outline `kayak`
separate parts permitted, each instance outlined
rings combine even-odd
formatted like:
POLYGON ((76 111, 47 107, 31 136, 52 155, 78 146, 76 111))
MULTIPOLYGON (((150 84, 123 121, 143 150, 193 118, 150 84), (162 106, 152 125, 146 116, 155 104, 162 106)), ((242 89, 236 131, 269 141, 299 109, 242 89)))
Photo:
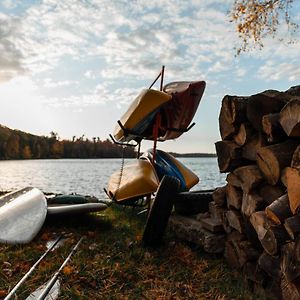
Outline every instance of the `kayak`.
POLYGON ((45 196, 39 189, 32 187, 27 187, 0 197, 0 242, 13 244, 26 243, 30 242, 40 230, 45 220, 47 212, 47 204, 45 196))
POLYGON ((134 163, 124 166, 122 173, 118 171, 111 175, 108 184, 107 193, 110 198, 117 202, 122 202, 125 204, 125 200, 130 200, 134 198, 140 198, 149 195, 157 190, 159 184, 159 180, 156 173, 154 168, 150 162, 146 160, 137 159, 134 163))
POLYGON ((150 89, 144 89, 137 97, 132 103, 128 109, 121 118, 114 131, 114 137, 117 142, 128 142, 132 140, 139 141, 152 135, 152 130, 155 117, 161 106, 171 100, 172 96, 164 92, 150 89))
POLYGON ((186 131, 190 124, 196 112, 205 89, 206 84, 205 81, 196 81, 192 82, 186 81, 181 81, 179 82, 172 82, 164 86, 163 91, 172 96, 172 100, 167 102, 162 106, 161 111, 162 120, 161 127, 165 129, 164 134, 158 137, 161 142, 162 141, 178 138, 180 136, 186 131))
MULTIPOLYGON (((154 165, 155 170, 158 176, 159 180, 162 180, 163 176, 168 175, 179 179, 180 183, 180 191, 187 191, 199 182, 199 179, 197 175, 184 165, 172 155, 161 150, 156 150, 154 165)), ((153 157, 153 148, 142 154, 141 159, 145 159, 152 163, 153 157)))

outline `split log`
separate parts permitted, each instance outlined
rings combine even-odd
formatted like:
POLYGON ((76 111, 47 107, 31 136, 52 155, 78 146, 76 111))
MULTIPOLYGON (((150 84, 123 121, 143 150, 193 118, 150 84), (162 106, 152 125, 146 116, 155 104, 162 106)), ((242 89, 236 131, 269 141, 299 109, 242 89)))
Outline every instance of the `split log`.
POLYGON ((240 242, 246 240, 246 236, 238 231, 237 230, 233 230, 228 234, 227 235, 227 240, 230 241, 240 242))
POLYGON ((289 195, 285 194, 273 202, 273 203, 266 207, 265 211, 268 218, 272 220, 275 224, 280 225, 278 224, 283 224, 286 218, 292 217, 292 213, 289 206, 289 201, 288 196, 289 195))
POLYGON ((287 178, 286 174, 287 176, 287 171, 289 167, 285 167, 287 168, 283 168, 281 172, 281 182, 286 188, 287 186, 287 178))
POLYGON ((211 201, 209 204, 209 212, 212 218, 219 220, 222 220, 222 217, 225 211, 225 209, 219 206, 214 202, 216 201, 211 201))
POLYGON ((274 201, 286 193, 286 189, 281 185, 271 186, 273 185, 266 184, 262 184, 258 189, 258 193, 263 199, 266 204, 269 205, 274 201))
POLYGON ((234 170, 233 172, 241 181, 241 187, 244 193, 248 193, 254 188, 258 186, 263 180, 262 174, 257 166, 258 165, 249 165, 241 167, 240 167, 234 170))
POLYGON ((253 130, 252 126, 248 123, 242 123, 239 128, 238 132, 237 133, 233 138, 234 142, 240 146, 242 146, 246 144, 249 141, 253 134, 253 130))
POLYGON ((213 233, 220 233, 224 232, 223 226, 221 222, 221 220, 215 219, 210 217, 208 218, 200 218, 199 220, 201 224, 202 227, 213 233))
POLYGON ((266 280, 266 277, 261 269, 258 267, 256 262, 249 261, 245 263, 243 267, 243 274, 245 278, 260 285, 261 286, 263 286, 266 280))
POLYGON ((219 206, 222 207, 226 206, 226 186, 221 187, 217 188, 216 188, 212 194, 213 201, 219 206))
POLYGON ((299 215, 295 215, 295 216, 290 217, 285 220, 284 222, 284 226, 290 237, 293 241, 300 233, 300 217, 299 215))
POLYGON ((248 97, 244 97, 232 96, 227 95, 222 99, 222 103, 219 118, 219 127, 222 140, 231 139, 238 129, 240 124, 246 119, 246 104, 248 97))
POLYGON ((289 203, 292 213, 295 214, 298 212, 300 205, 300 173, 297 169, 291 168, 287 168, 286 172, 287 190, 289 199, 289 203))
POLYGON ((280 113, 280 123, 286 134, 290 137, 300 137, 300 97, 295 99, 294 99, 287 103, 282 109, 280 113))
POLYGON ((293 154, 291 165, 291 167, 300 171, 300 144, 296 149, 294 153, 293 154))
POLYGON ((262 210, 265 208, 266 204, 263 198, 259 195, 253 192, 252 192, 248 194, 243 194, 242 204, 241 209, 242 214, 245 216, 250 217, 254 212, 262 210))
POLYGON ((263 238, 267 232, 268 228, 270 227, 270 223, 264 211, 257 211, 250 216, 250 221, 258 236, 259 240, 263 239, 263 238))
POLYGON ((226 179, 227 183, 238 188, 241 188, 242 187, 242 183, 240 179, 233 173, 232 172, 227 174, 226 179))
POLYGON ((266 135, 267 137, 267 141, 270 143, 277 143, 283 141, 286 137, 286 135, 279 121, 280 114, 278 113, 274 113, 276 114, 272 114, 264 115, 262 119, 262 123, 263 131, 266 135))
POLYGON ((205 229, 201 226, 200 222, 195 219, 175 214, 172 214, 169 220, 169 224, 170 229, 174 232, 177 237, 190 242, 194 243, 203 247, 206 252, 211 253, 223 253, 225 245, 226 236, 223 234, 218 234, 212 233, 205 229))
POLYGON ((298 236, 295 241, 294 253, 294 257, 297 262, 300 262, 300 236, 298 236))
POLYGON ((299 284, 298 282, 296 283, 289 282, 284 275, 283 275, 281 279, 281 283, 280 283, 282 298, 284 300, 299 300, 300 298, 299 288, 299 284))
POLYGON ((300 279, 300 262, 295 259, 295 254, 294 256, 295 250, 295 244, 294 242, 290 242, 281 247, 281 268, 284 275, 289 282, 292 282, 296 280, 296 279, 300 279))
POLYGON ((262 131, 262 120, 263 116, 268 114, 275 113, 279 113, 284 106, 292 97, 281 92, 275 91, 273 90, 269 90, 264 92, 251 96, 247 102, 247 118, 250 122, 253 127, 258 131, 262 131))
POLYGON ((270 276, 270 277, 279 281, 279 280, 281 277, 281 267, 280 269, 281 264, 281 260, 279 256, 272 256, 265 252, 263 252, 260 256, 258 260, 258 266, 270 276))
POLYGON ((281 170, 291 164, 292 157, 294 152, 298 145, 298 141, 292 140, 287 140, 285 142, 264 147, 257 151, 257 163, 263 175, 269 184, 273 185, 277 184, 281 176, 281 170))
POLYGON ((237 188, 232 185, 228 184, 226 188, 226 192, 227 206, 229 209, 235 209, 239 210, 241 209, 242 201, 242 195, 243 197, 242 191, 238 188, 237 188))
POLYGON ((241 215, 238 211, 232 210, 228 210, 226 213, 226 217, 230 226, 236 230, 241 233, 243 233, 244 230, 243 219, 241 215))
POLYGON ((252 247, 251 243, 248 241, 241 241, 227 240, 225 246, 225 248, 224 255, 229 265, 235 269, 240 269, 244 266, 246 262, 250 261, 254 261, 258 259, 259 253, 256 249, 252 247))
POLYGON ((264 249, 267 253, 271 255, 275 255, 278 253, 279 247, 285 243, 289 238, 288 234, 283 226, 279 225, 275 225, 277 226, 272 226, 268 228, 266 232, 262 238, 259 238, 262 245, 264 249))
POLYGON ((236 143, 229 141, 220 141, 215 143, 216 150, 217 154, 218 162, 219 169, 221 173, 230 172, 234 170, 236 168, 247 164, 246 160, 242 158, 242 149, 236 143))
POLYGON ((256 161, 256 158, 258 150, 263 147, 267 145, 267 143, 265 137, 260 133, 253 135, 250 139, 248 143, 243 146, 242 151, 242 157, 248 160, 252 161, 256 161))
POLYGON ((291 87, 286 91, 284 92, 292 96, 299 96, 300 98, 300 85, 295 86, 291 87))

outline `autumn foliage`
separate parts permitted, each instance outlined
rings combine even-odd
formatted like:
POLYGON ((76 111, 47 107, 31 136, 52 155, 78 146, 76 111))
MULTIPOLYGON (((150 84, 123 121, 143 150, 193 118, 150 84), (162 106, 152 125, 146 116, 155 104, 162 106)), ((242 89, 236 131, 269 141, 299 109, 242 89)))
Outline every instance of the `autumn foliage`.
MULTIPOLYGON (((123 153, 122 147, 114 144, 107 139, 103 141, 98 138, 93 138, 93 140, 89 140, 83 136, 77 138, 74 136, 72 140, 59 140, 57 133, 51 132, 49 137, 34 135, 17 130, 13 130, 0 125, 0 159, 37 159, 60 158, 114 158, 121 157, 123 153)), ((124 149, 124 157, 135 157, 135 153, 131 146, 124 149)))
MULTIPOLYGON (((241 40, 242 44, 237 50, 238 55, 241 51, 245 51, 249 49, 251 43, 256 46, 263 47, 263 39, 267 36, 275 37, 279 30, 280 25, 285 24, 291 34, 297 30, 298 25, 291 21, 290 12, 294 0, 235 0, 230 13, 230 20, 236 23, 236 29, 241 40)), ((292 39, 288 40, 292 42, 292 39)))

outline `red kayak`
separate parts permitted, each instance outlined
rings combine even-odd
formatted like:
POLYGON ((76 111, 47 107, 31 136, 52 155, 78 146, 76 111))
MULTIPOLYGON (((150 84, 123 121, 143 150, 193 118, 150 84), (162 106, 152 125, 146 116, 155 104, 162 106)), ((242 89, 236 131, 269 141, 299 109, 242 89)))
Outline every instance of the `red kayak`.
POLYGON ((163 105, 161 109, 161 127, 163 134, 159 136, 159 141, 163 141, 177 138, 187 131, 194 116, 196 112, 204 91, 206 85, 204 81, 196 81, 192 82, 184 81, 179 82, 173 82, 168 84, 164 87, 163 91, 172 96, 171 100, 163 105))

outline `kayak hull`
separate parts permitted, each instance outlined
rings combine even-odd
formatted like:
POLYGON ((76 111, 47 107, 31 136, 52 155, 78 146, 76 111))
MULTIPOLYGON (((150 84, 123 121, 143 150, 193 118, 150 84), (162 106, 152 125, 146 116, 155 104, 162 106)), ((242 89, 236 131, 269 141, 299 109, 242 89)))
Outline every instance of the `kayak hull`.
POLYGON ((167 103, 163 106, 161 110, 162 120, 162 128, 166 128, 165 133, 159 137, 160 141, 175 139, 182 135, 189 126, 196 112, 205 89, 206 84, 205 81, 199 81, 191 82, 184 81, 180 82, 173 82, 166 85, 163 90, 172 97, 172 100, 167 103))
POLYGON ((11 193, 1 197, 0 200, 0 242, 13 244, 26 243, 30 242, 40 230, 45 220, 47 212, 47 206, 46 199, 43 193, 36 188, 28 187, 11 193))
MULTIPOLYGON (((159 180, 162 180, 163 176, 167 175, 169 176, 176 177, 180 182, 180 191, 187 191, 194 186, 199 182, 199 177, 193 172, 173 156, 172 155, 161 150, 156 150, 155 160, 154 163, 154 167, 159 178, 159 180)), ((144 153, 141 157, 143 159, 147 159, 148 161, 152 161, 153 155, 153 148, 144 153)))
POLYGON ((146 196, 156 191, 159 184, 159 180, 157 176, 154 168, 150 162, 146 160, 138 159, 133 163, 124 167, 121 175, 119 171, 112 174, 109 180, 107 192, 109 197, 117 202, 123 202, 130 199, 135 198, 146 196), (120 174, 122 179, 120 181, 120 174))
POLYGON ((157 112, 161 106, 171 100, 172 96, 164 92, 150 89, 144 89, 132 103, 128 109, 122 117, 121 116, 120 123, 122 124, 123 128, 118 124, 115 129, 113 134, 116 141, 121 142, 128 142, 132 140, 140 140, 144 137, 147 138, 149 134, 152 134, 151 125, 153 122, 157 112))

